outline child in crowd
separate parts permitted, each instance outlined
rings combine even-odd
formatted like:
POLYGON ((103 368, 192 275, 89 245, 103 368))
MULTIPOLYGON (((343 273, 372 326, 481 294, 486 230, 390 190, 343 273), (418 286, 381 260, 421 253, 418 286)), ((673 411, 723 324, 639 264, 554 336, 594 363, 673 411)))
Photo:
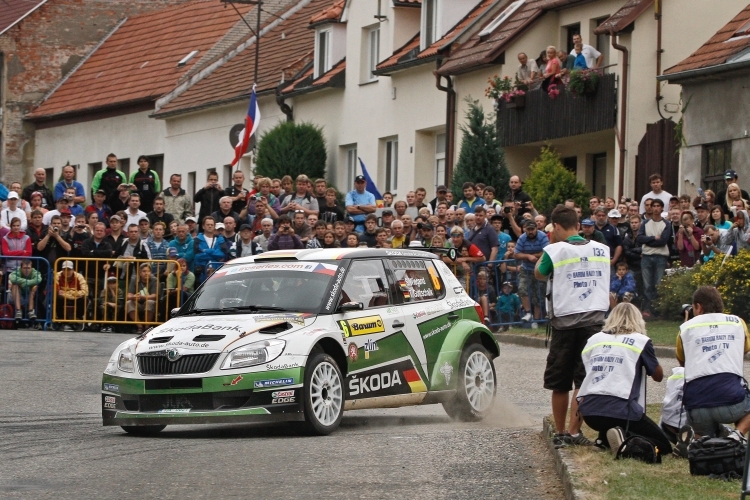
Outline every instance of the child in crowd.
POLYGON ((629 272, 627 263, 623 262, 619 262, 616 266, 616 273, 610 277, 610 307, 613 308, 617 303, 622 302, 630 303, 635 295, 636 289, 636 282, 631 272, 629 272))
MULTIPOLYGON (((508 281, 507 281, 502 284, 501 293, 498 297, 497 300, 496 310, 499 315, 500 321, 502 323, 510 323, 518 320, 521 304, 519 296, 513 292, 512 284, 508 281)), ((503 331, 508 331, 509 325, 503 326, 503 331)))
MULTIPOLYGON (((100 293, 98 302, 100 318, 103 321, 124 321, 123 307, 125 298, 124 291, 118 287, 118 280, 115 275, 111 275, 107 279, 106 285, 100 293)), ((111 326, 107 324, 102 324, 101 333, 111 333, 113 330, 111 326)))

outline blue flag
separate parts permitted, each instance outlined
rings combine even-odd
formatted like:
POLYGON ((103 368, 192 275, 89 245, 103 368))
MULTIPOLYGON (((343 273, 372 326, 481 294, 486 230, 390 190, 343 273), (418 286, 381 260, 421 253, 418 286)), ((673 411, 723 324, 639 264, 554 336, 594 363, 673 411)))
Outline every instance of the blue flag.
POLYGON ((358 157, 361 167, 362 173, 366 180, 366 191, 374 195, 376 201, 384 199, 383 198, 375 184, 372 180, 362 160, 358 157))

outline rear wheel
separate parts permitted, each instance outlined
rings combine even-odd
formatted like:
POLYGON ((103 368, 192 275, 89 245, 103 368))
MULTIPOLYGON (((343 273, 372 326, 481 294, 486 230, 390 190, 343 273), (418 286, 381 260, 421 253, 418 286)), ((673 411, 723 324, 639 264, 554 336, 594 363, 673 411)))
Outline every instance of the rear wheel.
POLYGON ((155 435, 163 430, 167 425, 149 425, 145 426, 120 426, 126 433, 137 436, 150 436, 155 435))
POLYGON ((343 413, 344 398, 343 387, 343 378, 339 369, 333 358, 327 354, 320 352, 311 356, 305 370, 305 381, 303 390, 304 398, 304 411, 306 427, 311 434, 326 435, 332 432, 339 426, 343 413))
POLYGON ((486 417, 492 410, 496 389, 496 375, 492 358, 486 348, 479 344, 470 344, 465 346, 461 356, 457 384, 457 390, 454 399, 443 403, 443 407, 450 417, 456 420, 467 421, 479 421, 486 417))

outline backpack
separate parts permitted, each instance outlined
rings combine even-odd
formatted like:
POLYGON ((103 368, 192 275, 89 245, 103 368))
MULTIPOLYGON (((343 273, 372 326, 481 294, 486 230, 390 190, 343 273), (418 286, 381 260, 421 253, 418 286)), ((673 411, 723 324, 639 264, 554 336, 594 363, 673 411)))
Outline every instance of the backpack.
POLYGON ((12 305, 8 304, 0 304, 0 329, 17 329, 14 314, 14 309, 12 305))
POLYGON ((627 458, 631 458, 648 463, 662 463, 661 451, 648 439, 637 435, 632 435, 624 440, 618 449, 616 455, 615 459, 627 458))
POLYGON ((688 450, 689 467, 691 475, 727 475, 734 473, 742 477, 744 468, 746 451, 746 444, 734 439, 718 437, 713 438, 705 436, 690 443, 688 450))

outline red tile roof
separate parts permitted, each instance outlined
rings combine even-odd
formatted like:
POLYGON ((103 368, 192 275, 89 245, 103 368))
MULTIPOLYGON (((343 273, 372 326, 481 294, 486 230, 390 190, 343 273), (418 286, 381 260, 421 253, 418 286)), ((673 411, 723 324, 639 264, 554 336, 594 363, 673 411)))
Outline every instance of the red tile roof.
POLYGON ((594 34, 608 34, 611 30, 617 33, 633 23, 640 15, 654 3, 654 0, 628 0, 618 11, 603 22, 594 30, 594 34))
MULTIPOLYGON (((439 74, 448 75, 460 74, 493 64, 504 51, 508 44, 522 33, 547 11, 589 1, 590 0, 528 0, 489 35, 480 37, 479 33, 494 20, 489 18, 483 23, 478 23, 471 27, 472 36, 459 47, 454 50, 438 71, 439 74)), ((499 14, 505 9, 500 9, 499 14)))
POLYGON ((312 63, 307 70, 295 80, 281 90, 281 94, 287 97, 300 94, 312 92, 326 88, 342 88, 344 84, 346 65, 345 58, 333 66, 330 70, 316 79, 313 79, 314 69, 312 63))
POLYGON ((0 0, 0 35, 12 27, 21 20, 46 2, 48 0, 0 0))
MULTIPOLYGON (((305 67, 299 59, 314 49, 315 31, 308 29, 310 18, 332 4, 332 0, 312 0, 261 37, 257 93, 275 91, 281 80, 282 74, 287 78, 291 62, 297 61, 300 68, 305 67)), ((249 95, 254 82, 255 46, 251 45, 218 68, 211 74, 194 84, 183 93, 164 105, 154 116, 159 118, 244 99, 249 95)))
POLYGON ((664 71, 664 75, 676 75, 683 72, 725 64, 729 58, 750 47, 750 4, 696 51, 687 58, 664 71))
POLYGON ((338 0, 332 5, 328 7, 324 10, 312 16, 310 20, 310 24, 317 24, 328 21, 339 21, 343 12, 345 6, 346 0, 338 0))
POLYGON ((452 43, 457 37, 479 17, 485 13, 497 0, 482 0, 478 5, 443 37, 432 44, 423 51, 419 51, 420 43, 420 34, 418 33, 408 42, 403 46, 394 52, 392 56, 378 64, 376 69, 378 74, 389 74, 399 69, 399 66, 411 66, 416 62, 422 60, 427 61, 438 55, 441 50, 452 43))
MULTIPOLYGON (((31 113, 27 115, 28 119, 49 118, 153 100, 172 89, 177 83, 181 75, 188 71, 198 58, 194 58, 183 67, 177 67, 177 63, 192 51, 198 50, 199 54, 208 50, 231 28, 240 21, 236 12, 215 0, 197 0, 193 2, 169 7, 163 10, 130 18, 118 29, 74 72, 64 82, 52 95, 31 113)), ((248 5, 236 5, 243 15, 255 7, 248 5)))

